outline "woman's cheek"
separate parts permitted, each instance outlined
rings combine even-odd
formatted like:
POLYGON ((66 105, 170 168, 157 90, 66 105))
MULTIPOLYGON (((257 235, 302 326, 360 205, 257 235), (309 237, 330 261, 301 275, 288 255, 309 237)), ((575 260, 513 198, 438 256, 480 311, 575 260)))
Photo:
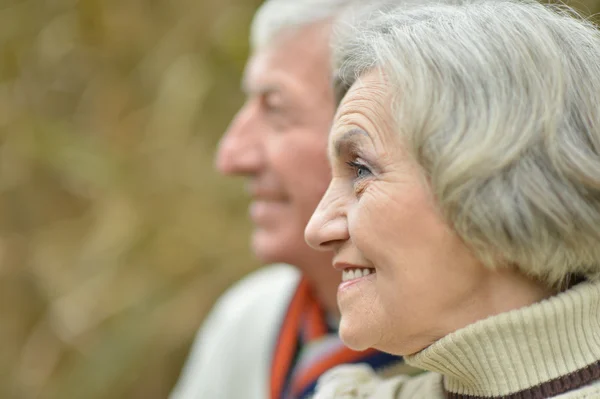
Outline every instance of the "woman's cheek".
POLYGON ((385 238, 380 236, 379 232, 376 227, 378 218, 377 211, 372 209, 370 203, 372 199, 367 194, 358 202, 348 214, 348 227, 351 239, 353 243, 356 247, 367 260, 373 262, 373 258, 377 251, 384 248, 378 248, 384 244, 385 238))
POLYGON ((361 199, 364 195, 370 183, 369 179, 361 179, 363 180, 356 181, 353 188, 354 190, 354 195, 359 199, 361 199))

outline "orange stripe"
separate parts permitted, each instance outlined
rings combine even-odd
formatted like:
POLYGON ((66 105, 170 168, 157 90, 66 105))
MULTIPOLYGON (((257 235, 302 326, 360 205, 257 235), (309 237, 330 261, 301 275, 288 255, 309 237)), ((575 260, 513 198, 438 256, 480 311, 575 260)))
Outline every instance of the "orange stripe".
POLYGON ((327 333, 327 327, 323 317, 322 310, 318 302, 313 298, 311 298, 311 302, 309 306, 308 312, 307 329, 307 341, 309 342, 313 340, 321 337, 327 333))
POLYGON ((325 372, 334 366, 346 363, 351 363, 364 357, 378 352, 374 349, 368 349, 365 351, 359 352, 353 351, 345 347, 341 347, 337 352, 327 357, 307 370, 295 380, 292 387, 292 392, 297 395, 301 390, 303 388, 315 380, 325 372))
POLYGON ((294 354, 296 348, 297 336, 303 310, 306 303, 306 298, 309 293, 307 280, 302 279, 299 284, 295 294, 291 301, 286 315, 283 322, 282 328, 275 350, 271 372, 271 376, 270 395, 271 399, 279 399, 282 392, 286 377, 288 373, 294 354))

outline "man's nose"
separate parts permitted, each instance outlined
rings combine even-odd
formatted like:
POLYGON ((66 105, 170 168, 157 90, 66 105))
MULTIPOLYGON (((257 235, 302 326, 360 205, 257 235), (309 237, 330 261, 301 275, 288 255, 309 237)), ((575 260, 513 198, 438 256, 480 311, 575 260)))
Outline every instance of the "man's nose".
POLYGON ((342 197, 335 192, 335 189, 330 186, 313 214, 306 227, 305 232, 305 239, 308 245, 314 249, 322 251, 335 250, 336 247, 340 246, 349 239, 349 234, 347 224, 346 212, 342 197))
POLYGON ((260 144, 261 136, 261 127, 256 118, 252 109, 245 106, 237 114, 219 143, 216 158, 216 167, 219 172, 225 175, 251 175, 257 172, 260 167, 262 157, 260 144))

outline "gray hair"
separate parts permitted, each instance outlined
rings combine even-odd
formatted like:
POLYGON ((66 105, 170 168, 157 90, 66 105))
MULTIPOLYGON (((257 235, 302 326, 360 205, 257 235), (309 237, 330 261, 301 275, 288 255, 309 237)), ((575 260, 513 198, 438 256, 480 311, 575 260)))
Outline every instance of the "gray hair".
POLYGON ((366 18, 340 38, 333 49, 337 72, 336 84, 340 98, 361 75, 370 71, 379 71, 392 88, 392 110, 398 131, 405 139, 409 150, 424 171, 441 212, 457 233, 487 266, 514 265, 528 275, 557 288, 574 276, 590 279, 600 278, 600 33, 567 7, 549 6, 526 0, 464 0, 448 4, 429 4, 418 8, 400 9, 366 18))
POLYGON ((251 46, 255 49, 259 49, 264 47, 270 43, 277 34, 286 29, 291 29, 327 20, 332 19, 352 4, 357 2, 357 0, 266 0, 256 13, 252 23, 250 36, 251 46))
POLYGON ((250 41, 253 49, 260 49, 271 43, 274 38, 283 31, 339 18, 348 19, 350 15, 354 15, 358 13, 362 15, 371 10, 378 10, 382 12, 400 6, 416 5, 435 0, 373 0, 369 1, 359 0, 266 0, 261 6, 256 13, 251 26, 250 41))

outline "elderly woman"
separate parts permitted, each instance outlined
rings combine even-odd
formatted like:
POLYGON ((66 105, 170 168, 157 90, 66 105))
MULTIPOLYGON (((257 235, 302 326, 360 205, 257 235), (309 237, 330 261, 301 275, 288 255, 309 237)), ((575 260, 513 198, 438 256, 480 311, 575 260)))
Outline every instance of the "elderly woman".
POLYGON ((373 348, 404 356, 409 364, 431 371, 413 379, 405 377, 382 381, 360 366, 346 366, 321 378, 317 398, 600 398, 600 35, 592 25, 572 16, 567 9, 560 10, 525 1, 490 0, 461 2, 394 11, 368 20, 336 49, 340 67, 338 89, 342 99, 330 137, 329 149, 333 178, 305 233, 310 246, 334 252, 333 266, 344 274, 337 295, 342 316, 339 334, 348 346, 357 350, 373 348))

